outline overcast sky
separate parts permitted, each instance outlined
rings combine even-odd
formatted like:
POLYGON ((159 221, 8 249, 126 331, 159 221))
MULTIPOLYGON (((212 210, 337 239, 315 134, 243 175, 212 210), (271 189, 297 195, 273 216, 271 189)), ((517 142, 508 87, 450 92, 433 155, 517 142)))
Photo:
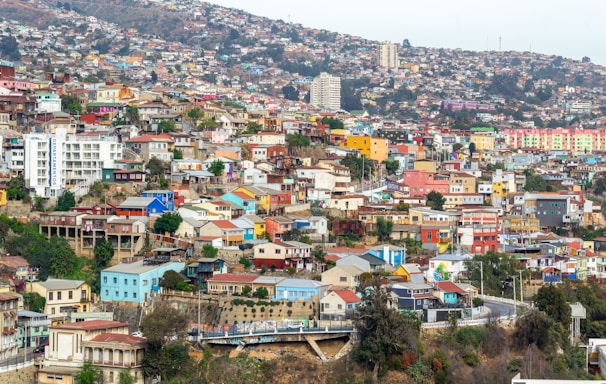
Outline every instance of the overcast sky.
POLYGON ((301 24, 305 26, 360 36, 374 40, 400 42, 406 37, 415 46, 450 48, 460 48, 470 50, 499 50, 499 36, 502 50, 530 51, 558 55, 579 60, 586 55, 595 63, 606 65, 606 1, 602 0, 513 0, 507 1, 481 0, 372 0, 368 1, 350 0, 210 0, 211 3, 241 9, 254 14, 301 24))

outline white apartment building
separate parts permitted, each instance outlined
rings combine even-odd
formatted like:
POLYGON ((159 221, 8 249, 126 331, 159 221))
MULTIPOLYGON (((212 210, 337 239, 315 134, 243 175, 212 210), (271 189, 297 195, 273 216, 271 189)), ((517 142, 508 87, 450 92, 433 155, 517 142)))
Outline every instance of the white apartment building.
POLYGON ((396 69, 399 67, 398 52, 397 45, 390 42, 390 41, 386 41, 379 44, 378 55, 378 66, 389 69, 396 69))
POLYGON ((341 82, 340 77, 334 76, 327 73, 322 73, 312 81, 310 92, 310 104, 315 105, 313 106, 329 109, 340 109, 341 105, 340 104, 341 82))
POLYGON ((25 153, 24 176, 26 186, 32 194, 46 198, 56 197, 61 195, 67 186, 87 186, 102 178, 102 169, 113 167, 114 161, 122 159, 123 144, 119 143, 117 137, 99 135, 89 136, 67 135, 65 129, 58 129, 56 134, 42 134, 38 133, 24 135, 24 149, 25 153))

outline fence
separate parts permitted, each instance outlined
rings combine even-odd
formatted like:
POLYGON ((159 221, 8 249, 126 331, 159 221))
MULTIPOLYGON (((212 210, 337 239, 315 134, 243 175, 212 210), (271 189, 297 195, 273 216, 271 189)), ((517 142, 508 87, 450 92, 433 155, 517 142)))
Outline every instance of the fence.
POLYGON ((0 373, 2 373, 12 371, 29 367, 34 365, 34 360, 30 360, 25 362, 19 362, 15 364, 10 365, 6 365, 0 366, 0 373))
MULTIPOLYGON (((489 323, 490 321, 494 321, 495 319, 486 318, 482 318, 483 319, 461 320, 457 321, 457 326, 474 326, 485 325, 489 323)), ((447 321, 440 322, 428 323, 423 323, 421 326, 422 329, 434 329, 447 328, 451 326, 451 323, 447 321)), ((500 323, 507 323, 511 322, 515 320, 515 315, 506 315, 496 318, 496 321, 500 323)))
POLYGON ((489 301, 501 303, 511 305, 512 307, 516 305, 519 306, 523 306, 528 308, 532 306, 531 305, 527 303, 518 300, 514 301, 515 300, 505 298, 492 296, 482 295, 478 295, 479 298, 485 301, 489 301))

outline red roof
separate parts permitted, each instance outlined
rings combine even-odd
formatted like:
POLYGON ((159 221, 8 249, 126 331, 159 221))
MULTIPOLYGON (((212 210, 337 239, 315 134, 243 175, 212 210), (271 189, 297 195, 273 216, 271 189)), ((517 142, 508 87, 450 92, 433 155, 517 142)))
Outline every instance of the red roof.
POLYGON ((337 259, 338 260, 342 258, 337 255, 327 254, 329 255, 325 255, 324 258, 327 261, 331 261, 336 263, 337 259))
POLYGON ((454 283, 449 281, 444 281, 440 282, 435 282, 435 287, 444 292, 451 293, 453 292, 462 295, 466 295, 467 293, 454 283))
POLYGON ((150 135, 138 136, 128 140, 126 140, 126 142, 131 143, 145 143, 155 141, 167 142, 166 141, 170 142, 174 141, 172 137, 166 134, 161 134, 159 135, 150 135))
POLYGON ((350 253, 354 254, 358 253, 361 254, 365 253, 369 250, 365 248, 358 248, 338 247, 334 247, 336 248, 331 248, 330 251, 332 254, 337 253, 350 253))
POLYGON ((346 303, 353 303, 362 301, 360 299, 353 291, 349 290, 340 290, 338 291, 334 291, 337 295, 343 299, 346 303))
POLYGON ((256 200, 252 197, 243 192, 231 192, 233 195, 238 197, 242 199, 242 200, 246 200, 250 201, 251 200, 256 200))
POLYGON ((217 227, 218 227, 222 229, 238 229, 238 227, 234 224, 228 220, 214 220, 210 222, 214 223, 217 227))
POLYGON ((5 264, 13 268, 26 267, 30 266, 29 265, 29 264, 23 257, 19 256, 4 256, 0 257, 0 264, 5 264))
POLYGON ((118 343, 129 344, 139 344, 147 342, 145 338, 133 336, 126 334, 107 333, 103 333, 98 335, 89 341, 98 342, 118 343))
POLYGON ((244 283, 251 283, 259 277, 255 275, 243 275, 228 273, 225 274, 218 274, 207 280, 207 281, 218 282, 223 282, 244 283))
POLYGON ((124 327, 128 327, 130 325, 128 323, 106 320, 90 320, 86 321, 71 323, 66 323, 50 327, 56 329, 61 329, 82 330, 89 331, 107 329, 124 327))

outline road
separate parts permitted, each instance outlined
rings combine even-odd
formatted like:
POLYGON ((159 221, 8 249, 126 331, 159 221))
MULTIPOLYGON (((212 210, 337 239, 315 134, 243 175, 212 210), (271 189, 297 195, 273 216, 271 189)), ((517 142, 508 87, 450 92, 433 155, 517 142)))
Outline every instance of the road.
POLYGON ((509 305, 504 303, 494 302, 489 301, 485 300, 483 305, 490 310, 490 317, 497 317, 509 315, 514 315, 514 309, 513 305, 509 305))
MULTIPOLYGON (((19 364, 23 364, 24 360, 23 352, 23 348, 19 348, 17 356, 8 359, 2 360, 0 360, 0 367, 6 367, 12 365, 19 364)), ((30 361, 34 359, 34 355, 33 351, 34 347, 31 347, 27 349, 27 355, 25 356, 25 360, 26 362, 30 361)))

